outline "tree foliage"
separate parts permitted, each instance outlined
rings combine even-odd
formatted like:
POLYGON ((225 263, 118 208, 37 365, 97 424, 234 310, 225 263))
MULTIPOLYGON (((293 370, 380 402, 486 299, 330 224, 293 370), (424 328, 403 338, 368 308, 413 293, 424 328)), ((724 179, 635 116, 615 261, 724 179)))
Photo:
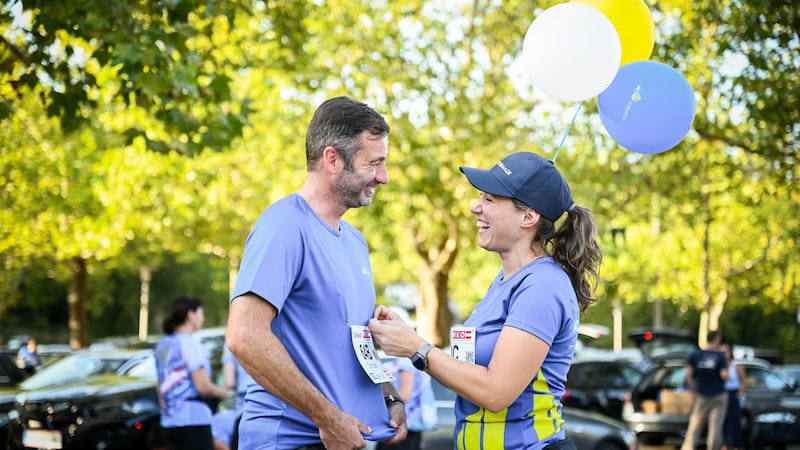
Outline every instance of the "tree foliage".
POLYGON ((48 116, 59 118, 62 129, 68 132, 91 122, 96 108, 115 102, 128 109, 140 109, 156 119, 157 126, 143 127, 133 122, 122 132, 129 142, 136 137, 145 138, 149 149, 192 154, 206 149, 225 150, 233 138, 240 136, 250 110, 247 99, 234 99, 230 83, 239 70, 250 66, 251 60, 241 52, 227 53, 216 46, 221 41, 243 47, 267 41, 273 65, 295 70, 302 65, 303 53, 297 43, 302 42, 304 2, 291 0, 265 3, 234 0, 211 2, 201 0, 129 1, 78 0, 66 2, 13 0, 0 13, 0 23, 8 22, 0 34, 0 68, 4 74, 0 81, 0 120, 15 111, 24 87, 41 92, 48 116))
MULTIPOLYGON (((760 310, 775 317, 796 307, 800 224, 796 186, 800 72, 798 8, 786 2, 727 0, 721 2, 672 0, 651 4, 658 31, 653 59, 680 69, 694 89, 699 106, 692 133, 676 148, 660 155, 640 155, 620 148, 604 131, 593 100, 586 101, 562 147, 561 143, 576 107, 548 99, 529 84, 519 65, 523 36, 534 17, 555 2, 486 1, 268 2, 111 2, 77 0, 73 2, 12 2, 0 27, 0 92, 6 117, 1 128, 0 254, 7 270, 0 274, 9 293, 43 260, 51 260, 60 280, 69 280, 69 261, 84 259, 90 280, 104 271, 135 273, 142 264, 168 276, 203 256, 200 273, 207 274, 215 297, 225 290, 225 271, 236 272, 245 238, 259 213, 270 203, 300 187, 306 171, 302 140, 313 110, 326 96, 349 95, 370 103, 391 122, 389 184, 378 189, 374 205, 349 212, 346 218, 366 232, 382 302, 395 298, 396 286, 418 286, 417 320, 420 331, 437 344, 446 345, 448 326, 466 316, 500 268, 497 256, 476 247, 474 221, 467 209, 477 194, 457 169, 462 165, 488 167, 509 152, 528 150, 553 158, 570 183, 577 202, 594 210, 606 255, 600 301, 583 319, 610 325, 613 304, 624 304, 626 326, 640 325, 659 310, 658 323, 682 327, 719 326, 745 340, 760 335, 789 349, 788 324, 754 331, 759 324, 741 325, 743 311, 760 310)), ((90 316, 118 303, 89 282, 87 312, 90 316)), ((138 296, 120 287, 113 296, 135 300, 138 296)))

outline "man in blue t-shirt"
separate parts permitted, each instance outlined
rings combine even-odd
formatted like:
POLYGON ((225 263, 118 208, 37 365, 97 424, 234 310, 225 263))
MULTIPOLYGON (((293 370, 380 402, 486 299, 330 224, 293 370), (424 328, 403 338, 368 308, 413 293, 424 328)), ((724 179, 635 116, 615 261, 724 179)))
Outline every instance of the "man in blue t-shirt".
POLYGON ((399 442, 406 437, 405 409, 392 383, 376 380, 363 368, 353 345, 364 337, 353 331, 368 324, 375 307, 375 291, 367 243, 360 232, 341 218, 348 209, 369 205, 377 187, 388 182, 387 168, 389 126, 383 117, 369 106, 343 96, 325 101, 313 115, 306 137, 307 177, 301 189, 269 206, 258 220, 246 242, 240 269, 232 296, 226 341, 234 356, 256 382, 249 384, 239 430, 239 449, 268 450, 310 449, 347 450, 366 447, 367 441, 399 442))
POLYGON ((722 429, 726 413, 728 397, 725 388, 725 381, 728 377, 726 356, 719 349, 722 335, 717 331, 710 331, 707 336, 707 345, 705 349, 693 351, 688 357, 686 369, 686 382, 688 387, 695 394, 695 398, 685 440, 680 450, 694 450, 701 430, 706 423, 708 424, 706 445, 708 449, 719 450, 722 445, 722 429))

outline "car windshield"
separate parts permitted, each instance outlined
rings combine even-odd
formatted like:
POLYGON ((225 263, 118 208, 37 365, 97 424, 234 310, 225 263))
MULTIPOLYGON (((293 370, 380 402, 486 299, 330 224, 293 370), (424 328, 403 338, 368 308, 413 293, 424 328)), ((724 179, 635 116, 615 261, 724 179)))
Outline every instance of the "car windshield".
POLYGON ((20 384, 24 390, 31 390, 59 384, 99 374, 115 373, 127 359, 120 355, 105 355, 93 353, 81 353, 65 357, 41 368, 33 375, 20 384))

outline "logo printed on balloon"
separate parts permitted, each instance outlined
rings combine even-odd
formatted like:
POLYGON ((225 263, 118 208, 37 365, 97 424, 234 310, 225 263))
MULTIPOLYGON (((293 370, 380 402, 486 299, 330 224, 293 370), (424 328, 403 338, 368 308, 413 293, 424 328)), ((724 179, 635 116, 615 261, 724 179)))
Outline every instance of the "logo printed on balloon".
POLYGON ((641 87, 642 86, 638 85, 637 86, 630 98, 624 111, 622 118, 623 121, 626 121, 629 113, 633 105, 633 103, 641 101, 641 94, 640 96, 641 87))
POLYGON ((611 84, 598 97, 598 110, 603 124, 611 137, 623 147, 639 153, 652 154, 664 152, 678 145, 690 130, 695 116, 696 105, 694 93, 686 78, 678 71, 668 65, 653 61, 637 61, 622 66, 611 84))

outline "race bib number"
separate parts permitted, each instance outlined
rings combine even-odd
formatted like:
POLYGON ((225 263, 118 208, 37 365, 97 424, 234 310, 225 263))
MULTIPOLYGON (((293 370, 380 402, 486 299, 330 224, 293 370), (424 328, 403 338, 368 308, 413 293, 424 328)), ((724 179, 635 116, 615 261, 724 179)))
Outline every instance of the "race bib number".
POLYGON ((476 336, 475 327, 451 327, 451 355, 456 359, 474 364, 475 362, 475 348, 476 336))
POLYGON ((351 335, 353 347, 360 364, 365 372, 375 384, 392 381, 396 378, 387 370, 384 368, 382 362, 378 356, 374 346, 370 331, 367 326, 351 325, 351 335))

